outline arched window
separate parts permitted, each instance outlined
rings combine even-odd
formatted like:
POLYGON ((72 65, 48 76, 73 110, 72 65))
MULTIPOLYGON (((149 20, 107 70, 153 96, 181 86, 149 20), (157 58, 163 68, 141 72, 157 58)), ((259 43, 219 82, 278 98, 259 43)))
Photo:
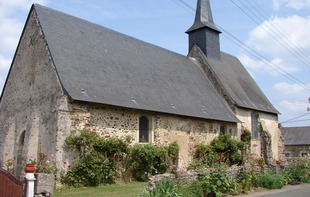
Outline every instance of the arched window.
POLYGON ((149 142, 149 121, 147 117, 143 116, 139 118, 139 142, 149 142))
POLYGON ((258 127, 259 129, 258 121, 259 117, 258 113, 254 112, 252 112, 251 115, 251 122, 252 126, 251 124, 252 130, 252 139, 258 139, 258 127))
POLYGON ((226 131, 225 127, 222 125, 220 127, 220 135, 225 135, 226 131))

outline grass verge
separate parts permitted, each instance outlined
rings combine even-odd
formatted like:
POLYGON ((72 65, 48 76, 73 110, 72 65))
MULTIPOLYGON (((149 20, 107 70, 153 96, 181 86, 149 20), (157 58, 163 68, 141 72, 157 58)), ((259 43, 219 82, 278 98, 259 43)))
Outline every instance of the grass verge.
POLYGON ((139 196, 148 184, 145 182, 134 182, 136 183, 124 184, 117 184, 102 186, 94 187, 90 187, 76 188, 57 191, 54 192, 54 197, 139 197, 139 196))

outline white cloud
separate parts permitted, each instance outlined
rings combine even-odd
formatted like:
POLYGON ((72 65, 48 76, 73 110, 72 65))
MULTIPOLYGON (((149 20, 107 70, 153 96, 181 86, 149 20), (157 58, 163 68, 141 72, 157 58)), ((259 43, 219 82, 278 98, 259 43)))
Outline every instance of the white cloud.
POLYGON ((304 112, 306 113, 307 111, 308 103, 304 102, 294 101, 282 100, 284 101, 281 101, 279 105, 280 105, 284 112, 285 111, 289 111, 291 113, 300 112, 304 112))
POLYGON ((249 37, 246 43, 249 46, 260 54, 262 58, 259 60, 253 59, 249 56, 241 55, 240 59, 249 70, 249 71, 253 77, 258 73, 264 72, 272 76, 289 75, 295 75, 302 74, 301 70, 309 69, 310 61, 310 43, 310 39, 306 39, 310 31, 310 17, 305 18, 295 15, 284 18, 273 17, 264 22, 249 33, 249 37))
POLYGON ((295 15, 285 18, 273 17, 263 23, 250 32, 249 37, 247 44, 256 50, 260 52, 266 53, 271 53, 271 55, 278 55, 283 53, 292 55, 291 52, 288 52, 287 48, 291 48, 291 51, 298 50, 310 50, 310 39, 304 39, 308 37, 310 29, 310 17, 304 18, 300 16, 295 15))
POLYGON ((0 42, 1 44, 0 53, 6 55, 13 55, 11 54, 15 51, 20 35, 22 30, 23 24, 21 21, 15 19, 5 18, 4 19, 0 19, 1 23, 0 24, 0 42))
MULTIPOLYGON (((296 95, 300 95, 301 98, 304 97, 306 98, 305 92, 308 92, 299 84, 291 84, 284 82, 280 82, 276 84, 273 87, 276 91, 282 94, 292 95, 292 94, 296 95)), ((307 85, 310 87, 310 84, 307 85)))
MULTIPOLYGON (((280 100, 277 102, 277 106, 278 110, 283 114, 280 116, 281 122, 296 118, 303 114, 307 113, 307 108, 309 105, 308 101, 309 93, 308 95, 309 92, 304 88, 298 84, 283 82, 279 82, 273 86, 274 93, 273 94, 280 100)), ((297 118, 296 121, 292 122, 287 122, 284 126, 304 126, 308 125, 307 122, 301 121, 299 121, 303 119, 301 118, 297 118)))
POLYGON ((281 6, 283 6, 291 8, 298 10, 310 8, 310 0, 273 0, 273 4, 276 9, 280 9, 281 6))
POLYGON ((255 60, 248 56, 244 54, 243 54, 238 57, 239 59, 242 63, 249 71, 253 77, 255 77, 255 73, 266 73, 266 74, 274 77, 283 74, 283 69, 287 73, 292 73, 298 71, 297 67, 292 66, 288 66, 281 58, 275 58, 268 60, 265 59, 261 60, 255 60))

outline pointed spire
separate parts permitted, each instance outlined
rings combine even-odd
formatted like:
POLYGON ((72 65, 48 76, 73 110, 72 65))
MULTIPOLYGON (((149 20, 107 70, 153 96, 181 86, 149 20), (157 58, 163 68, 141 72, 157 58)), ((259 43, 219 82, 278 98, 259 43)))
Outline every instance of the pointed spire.
POLYGON ((186 32, 189 36, 189 52, 195 44, 196 45, 204 52, 204 54, 209 58, 211 58, 219 60, 221 59, 221 54, 220 50, 219 37, 220 31, 214 24, 209 0, 198 0, 196 14, 194 23, 186 32))
POLYGON ((186 31, 186 33, 197 30, 201 28, 207 27, 212 29, 220 33, 221 33, 219 29, 214 24, 211 10, 210 1, 208 0, 198 0, 197 3, 196 14, 194 23, 191 27, 191 28, 186 31))

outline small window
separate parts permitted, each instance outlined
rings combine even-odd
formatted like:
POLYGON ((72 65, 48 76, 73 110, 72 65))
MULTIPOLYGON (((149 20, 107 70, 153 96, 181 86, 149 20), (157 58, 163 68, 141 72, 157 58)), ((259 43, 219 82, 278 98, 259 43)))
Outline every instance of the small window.
POLYGON ((308 152, 301 152, 300 155, 302 157, 308 157, 309 153, 308 155, 308 152))
POLYGON ((289 152, 285 152, 285 157, 289 158, 290 156, 291 158, 291 153, 289 152))
POLYGON ((259 129, 258 120, 259 116, 256 112, 252 112, 251 117, 252 134, 252 139, 258 139, 258 127, 259 129))
POLYGON ((143 116, 139 118, 139 142, 149 142, 149 121, 147 117, 143 116))
POLYGON ((220 135, 225 135, 226 131, 225 127, 224 126, 220 126, 220 135))

